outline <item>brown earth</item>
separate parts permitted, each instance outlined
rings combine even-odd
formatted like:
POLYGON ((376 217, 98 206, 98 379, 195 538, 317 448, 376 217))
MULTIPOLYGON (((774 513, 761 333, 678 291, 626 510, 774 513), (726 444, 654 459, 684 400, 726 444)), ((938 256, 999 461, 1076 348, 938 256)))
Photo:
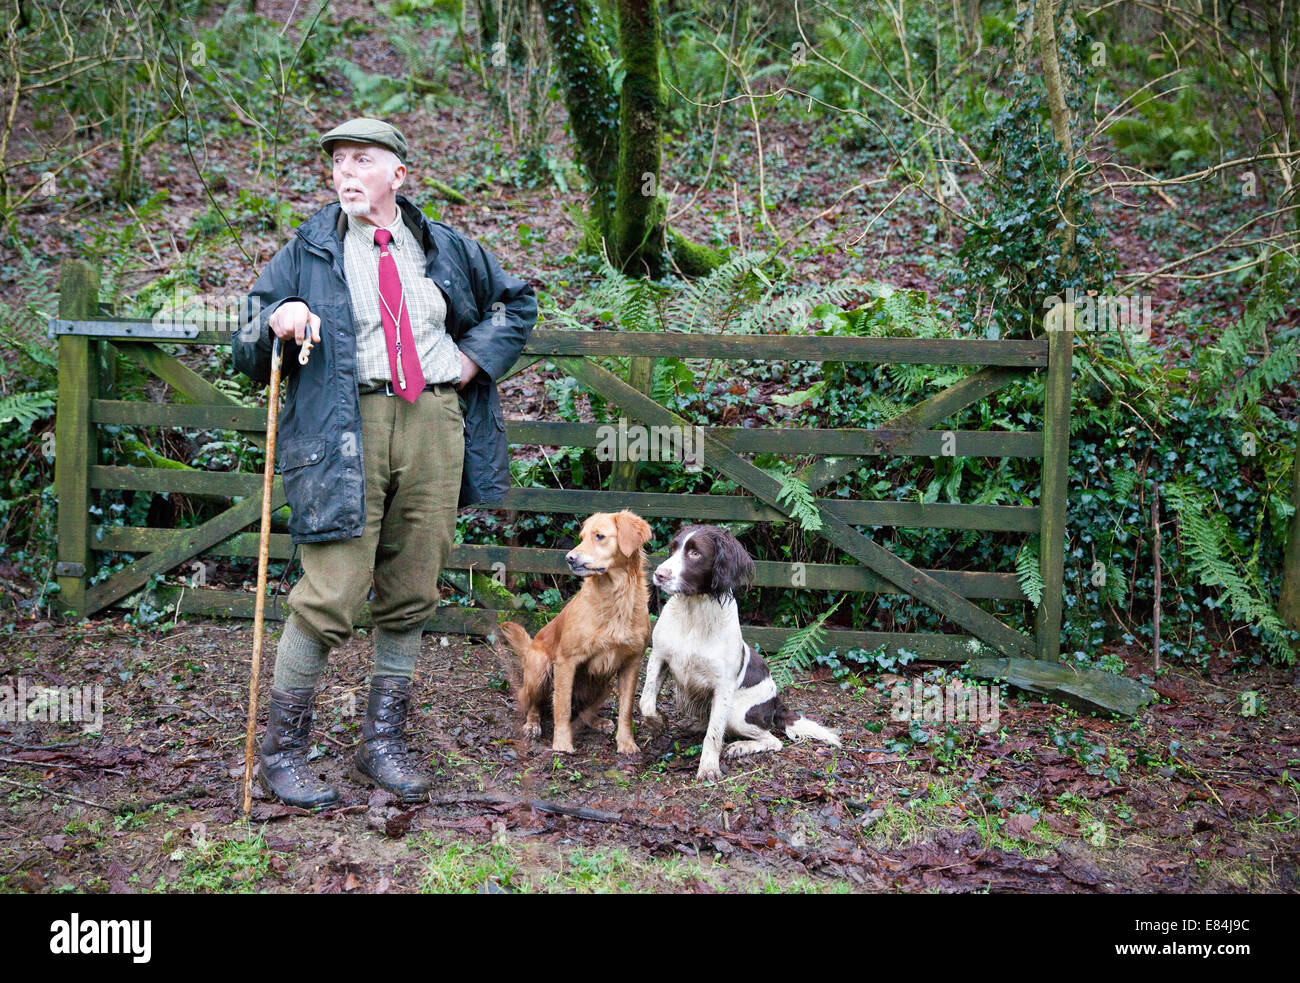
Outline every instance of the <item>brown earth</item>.
POLYGON ((1295 675, 1274 671, 1204 678, 1175 669, 1155 683, 1163 699, 1135 722, 1109 722, 1003 692, 998 731, 984 735, 975 724, 891 721, 893 677, 880 676, 842 690, 821 670, 787 696, 793 706, 843 733, 844 749, 793 744, 777 754, 725 762, 722 783, 697 783, 698 738, 684 733, 667 697, 668 732, 640 739, 642 754, 620 758, 607 735, 587 730, 570 757, 521 740, 505 683, 510 667, 489 643, 425 635, 410 733, 436 781, 431 803, 410 809, 345 777, 358 732, 371 650, 363 634, 334 652, 317 700, 315 767, 342 791, 343 806, 316 816, 255 796, 251 822, 240 814, 251 627, 247 623, 185 622, 150 632, 100 617, 67 628, 41 622, 0 637, 0 686, 46 687, 103 685, 102 731, 85 733, 79 723, 0 722, 0 891, 273 891, 296 892, 463 890, 583 891, 1292 892, 1300 888, 1295 769, 1300 757, 1295 675), (1256 716, 1242 716, 1245 690, 1261 694, 1256 716))

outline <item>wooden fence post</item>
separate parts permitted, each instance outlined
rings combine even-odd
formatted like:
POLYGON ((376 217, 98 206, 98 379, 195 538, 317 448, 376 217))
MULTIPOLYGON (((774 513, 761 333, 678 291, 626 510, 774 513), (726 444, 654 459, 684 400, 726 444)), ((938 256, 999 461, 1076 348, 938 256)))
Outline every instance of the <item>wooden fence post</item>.
MULTIPOLYGON (((60 589, 60 606, 78 618, 85 614, 87 582, 91 573, 89 468, 97 462, 97 439, 90 421, 89 401, 97 395, 98 352, 87 335, 59 335, 55 455, 55 485, 58 502, 58 560, 55 570, 60 589)), ((58 314, 62 320, 95 319, 98 313, 99 269, 79 260, 65 260, 61 263, 58 314)))
POLYGON ((1062 620, 1064 548, 1068 484, 1073 331, 1051 330, 1048 334, 1049 345, 1048 366, 1045 388, 1044 435, 1040 505, 1041 514, 1039 564, 1044 587, 1042 600, 1036 613, 1035 628, 1037 658, 1054 662, 1059 661, 1062 620))

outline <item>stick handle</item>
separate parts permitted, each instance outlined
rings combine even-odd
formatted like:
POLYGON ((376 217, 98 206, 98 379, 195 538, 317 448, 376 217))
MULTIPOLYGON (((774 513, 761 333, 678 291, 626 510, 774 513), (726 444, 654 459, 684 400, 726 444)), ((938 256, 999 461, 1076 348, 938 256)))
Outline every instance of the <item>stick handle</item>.
POLYGON ((271 506, 274 475, 282 353, 281 340, 277 335, 273 341, 270 382, 268 392, 267 439, 266 443, 261 524, 259 540, 257 588, 255 603, 254 638, 249 688, 249 707, 246 733, 243 796, 243 811, 247 816, 251 811, 251 792, 260 669, 263 637, 265 598, 271 519, 271 506))

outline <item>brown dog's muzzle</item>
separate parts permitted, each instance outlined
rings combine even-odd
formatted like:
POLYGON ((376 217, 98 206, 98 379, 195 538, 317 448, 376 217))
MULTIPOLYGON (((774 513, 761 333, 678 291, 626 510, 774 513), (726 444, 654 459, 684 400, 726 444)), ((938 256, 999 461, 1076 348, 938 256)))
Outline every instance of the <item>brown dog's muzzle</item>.
POLYGON ((573 573, 582 576, 605 573, 607 568, 593 566, 589 564, 587 559, 576 549, 567 553, 565 559, 573 573))

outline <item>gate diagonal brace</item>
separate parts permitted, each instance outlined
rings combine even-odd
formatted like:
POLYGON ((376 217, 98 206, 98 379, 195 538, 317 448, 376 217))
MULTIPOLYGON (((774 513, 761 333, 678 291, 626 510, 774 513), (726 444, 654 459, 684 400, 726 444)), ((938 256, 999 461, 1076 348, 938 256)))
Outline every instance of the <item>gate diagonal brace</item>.
MULTIPOLYGON (((108 580, 89 588, 86 599, 87 614, 100 610, 144 586, 155 574, 164 573, 258 521, 261 513, 261 493, 249 497, 195 528, 176 531, 176 543, 138 560, 114 574, 108 580)), ((281 483, 277 480, 272 497, 272 511, 282 507, 286 501, 281 483)))

